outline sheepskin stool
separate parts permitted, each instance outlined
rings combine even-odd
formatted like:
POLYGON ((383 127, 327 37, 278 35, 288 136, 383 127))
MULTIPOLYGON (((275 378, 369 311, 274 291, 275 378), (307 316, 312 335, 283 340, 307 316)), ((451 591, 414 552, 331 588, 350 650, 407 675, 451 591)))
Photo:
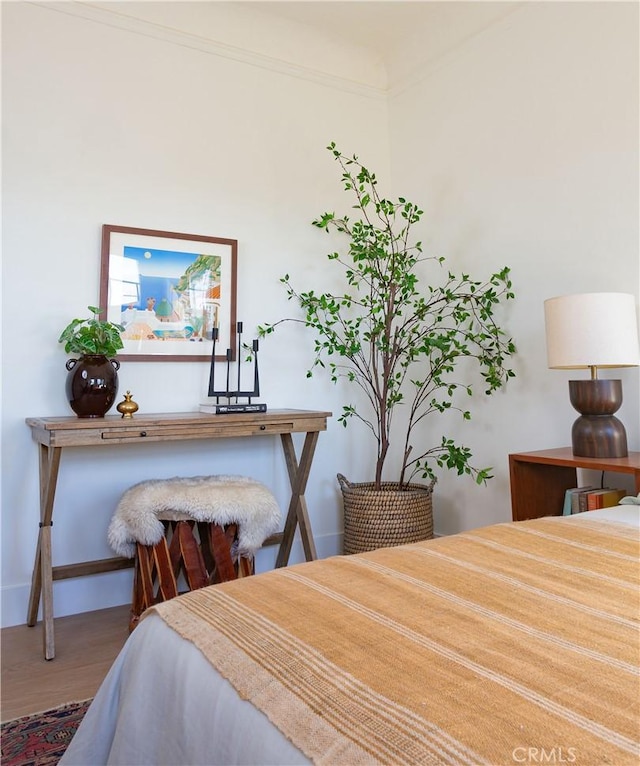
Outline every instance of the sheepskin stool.
POLYGON ((254 554, 268 537, 281 527, 281 511, 273 495, 261 482, 243 476, 215 475, 151 480, 144 481, 131 487, 122 495, 108 529, 108 543, 118 555, 135 559, 133 591, 129 631, 133 630, 147 607, 179 595, 179 585, 186 584, 186 591, 252 574, 254 570, 254 554))

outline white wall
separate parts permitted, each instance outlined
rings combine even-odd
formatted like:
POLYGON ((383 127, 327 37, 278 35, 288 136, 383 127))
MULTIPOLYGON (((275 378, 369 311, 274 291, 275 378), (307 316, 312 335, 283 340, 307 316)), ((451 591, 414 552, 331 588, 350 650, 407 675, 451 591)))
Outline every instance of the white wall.
MULTIPOLYGON (((247 331, 291 312, 278 280, 284 272, 301 275, 297 283, 321 289, 332 277, 325 267, 328 239, 308 224, 319 212, 345 206, 336 168, 324 148, 331 139, 375 169, 385 190, 414 198, 425 210, 424 242, 453 266, 477 275, 506 264, 512 267, 517 297, 505 320, 519 347, 518 377, 506 391, 475 405, 473 423, 460 432, 482 465, 495 466, 495 480, 480 489, 468 478, 440 476, 435 502, 436 532, 448 532, 510 518, 507 453, 567 445, 572 418, 564 373, 546 370, 542 305, 544 298, 574 290, 608 289, 638 292, 638 81, 637 6, 630 4, 525 4, 434 63, 389 68, 412 75, 393 82, 387 101, 378 59, 299 29, 250 27, 254 52, 243 52, 240 30, 249 28, 245 9, 206 3, 68 5, 2 4, 3 81, 2 626, 24 622, 38 523, 37 455, 24 417, 71 414, 64 398, 65 356, 56 339, 67 321, 98 301, 101 225, 105 223, 231 237, 239 240, 238 316, 247 331)), ((240 470, 269 484, 283 504, 287 500, 286 475, 277 443, 251 447, 239 440, 211 447, 201 443, 70 451, 63 457, 53 533, 55 565, 109 556, 105 532, 120 492, 143 478, 240 470)), ((340 550, 341 506, 335 476, 338 471, 357 481, 369 479, 367 448, 357 429, 343 430, 333 418, 319 442, 307 494, 312 526, 322 556, 340 550)), ((311 337, 290 329, 261 345, 261 383, 269 406, 340 410, 345 398, 326 379, 304 377, 311 358, 311 337)), ((207 384, 206 363, 126 363, 119 380, 147 413, 196 409, 207 384)), ((56 616, 129 601, 130 571, 55 583, 56 616)), ((627 426, 631 449, 640 449, 638 372, 624 371, 625 403, 619 414, 627 426)))
MULTIPOLYGON (((589 373, 550 371, 546 366, 543 307, 545 298, 575 292, 607 291, 639 293, 638 178, 638 5, 633 3, 524 3, 494 25, 436 61, 415 69, 404 81, 392 83, 390 125, 394 184, 421 203, 425 211, 424 240, 431 254, 445 255, 451 268, 480 277, 506 265, 511 267, 516 297, 505 319, 518 347, 517 376, 503 392, 475 405, 473 422, 456 427, 453 432, 469 444, 481 465, 493 465, 496 478, 485 488, 476 488, 451 475, 442 476, 438 486, 435 524, 440 531, 453 531, 508 518, 508 453, 567 446, 575 413, 569 404, 567 380, 589 373)), ((617 414, 626 426, 630 450, 640 448, 639 376, 637 368, 602 375, 623 378, 624 404, 617 414)))
MULTIPOLYGON (((3 200, 2 625, 24 622, 38 528, 37 450, 24 421, 27 416, 72 415, 64 396, 65 355, 56 338, 68 321, 98 303, 101 227, 103 223, 234 238, 239 241, 238 315, 249 338, 258 324, 285 316, 291 310, 278 278, 297 269, 321 286, 328 247, 325 235, 309 225, 314 217, 338 204, 342 195, 337 169, 325 147, 331 139, 363 153, 388 176, 387 111, 383 94, 361 79, 362 60, 346 51, 341 58, 344 79, 318 71, 312 45, 302 68, 283 58, 225 50, 215 39, 192 38, 173 27, 146 25, 63 4, 4 3, 2 7, 3 57, 3 200)), ((265 439, 258 446, 243 440, 212 445, 201 442, 160 446, 66 450, 62 460, 53 529, 54 565, 110 556, 105 532, 121 491, 143 478, 209 473, 245 473, 268 483, 286 511, 288 479, 278 440, 265 439)), ((268 406, 336 410, 335 390, 326 380, 305 378, 312 348, 310 336, 292 331, 261 343, 261 386, 268 406)), ((195 411, 207 388, 207 363, 130 363, 121 364, 120 391, 130 389, 143 412, 195 411)), ((341 541, 341 510, 336 472, 348 469, 350 442, 334 419, 319 440, 308 488, 308 505, 318 548, 325 555, 339 551, 341 541)), ((129 601, 131 571, 58 582, 54 587, 56 616, 129 601)), ((216 13, 217 5, 186 4, 186 27, 195 23, 192 14, 201 10, 216 13)), ((179 14, 182 3, 154 9, 165 14, 179 14)))

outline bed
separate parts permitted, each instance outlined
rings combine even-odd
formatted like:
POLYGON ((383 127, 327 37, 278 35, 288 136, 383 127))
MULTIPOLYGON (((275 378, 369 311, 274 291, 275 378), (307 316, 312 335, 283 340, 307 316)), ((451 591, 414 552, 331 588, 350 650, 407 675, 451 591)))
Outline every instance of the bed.
POLYGON ((188 593, 149 610, 127 642, 104 681, 61 762, 62 766, 110 764, 169 764, 191 766, 202 764, 479 764, 558 763, 626 765, 639 763, 639 506, 620 506, 578 515, 498 524, 430 541, 298 565, 188 593))

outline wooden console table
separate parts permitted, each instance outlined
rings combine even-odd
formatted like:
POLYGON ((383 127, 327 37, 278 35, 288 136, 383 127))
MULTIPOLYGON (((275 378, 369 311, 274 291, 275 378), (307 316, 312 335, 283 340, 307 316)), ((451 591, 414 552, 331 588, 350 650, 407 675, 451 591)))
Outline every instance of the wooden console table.
POLYGON ((133 564, 129 559, 117 558, 53 567, 51 533, 57 479, 63 449, 69 447, 92 447, 207 439, 280 435, 291 488, 291 495, 283 531, 267 540, 267 544, 280 544, 275 567, 287 566, 296 528, 299 524, 306 561, 315 560, 317 556, 304 495, 319 432, 326 430, 329 412, 298 410, 275 410, 264 413, 209 415, 197 412, 143 415, 128 419, 115 415, 92 419, 80 419, 75 416, 50 418, 27 418, 26 422, 39 446, 40 523, 26 624, 33 627, 36 623, 39 605, 42 598, 44 655, 47 660, 55 658, 53 603, 53 581, 126 568, 133 564), (299 460, 296 455, 292 433, 306 433, 299 460))
POLYGON ((566 490, 577 486, 577 468, 634 475, 635 492, 640 494, 640 452, 630 452, 626 458, 591 458, 574 456, 570 448, 554 449, 509 455, 512 514, 513 521, 517 521, 551 515, 561 515, 566 490))

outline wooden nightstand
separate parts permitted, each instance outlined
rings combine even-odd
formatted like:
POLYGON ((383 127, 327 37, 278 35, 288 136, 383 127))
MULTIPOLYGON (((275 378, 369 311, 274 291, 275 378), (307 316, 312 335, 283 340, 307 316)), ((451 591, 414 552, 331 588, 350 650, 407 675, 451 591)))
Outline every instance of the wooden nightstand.
POLYGON ((570 447, 531 452, 510 454, 509 459, 512 512, 512 519, 516 521, 562 514, 565 490, 577 486, 577 468, 629 474, 634 476, 636 494, 640 492, 640 452, 629 452, 628 457, 622 458, 595 458, 575 457, 570 447))

